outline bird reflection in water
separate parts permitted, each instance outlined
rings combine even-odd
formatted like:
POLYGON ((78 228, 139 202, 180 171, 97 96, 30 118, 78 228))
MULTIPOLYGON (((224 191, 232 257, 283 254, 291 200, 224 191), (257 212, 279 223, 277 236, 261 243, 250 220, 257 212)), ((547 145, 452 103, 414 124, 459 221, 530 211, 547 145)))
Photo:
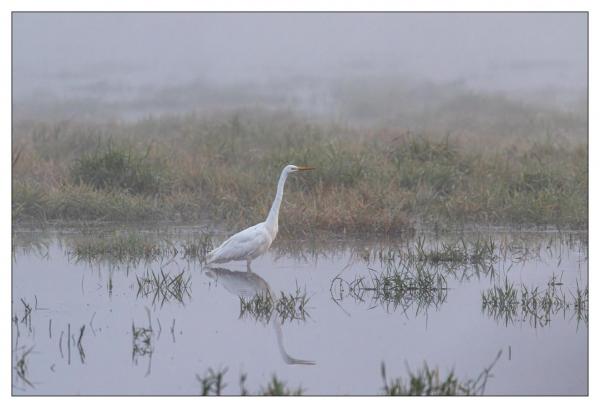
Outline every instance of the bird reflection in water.
MULTIPOLYGON (((258 294, 267 294, 276 300, 270 287, 265 280, 255 273, 249 272, 232 271, 225 268, 209 268, 206 272, 207 275, 223 285, 228 292, 237 297, 250 298, 258 294)), ((279 350, 284 361, 288 364, 295 364, 312 365, 316 363, 308 360, 297 359, 289 355, 284 348, 282 327, 277 318, 271 319, 276 335, 277 342, 279 350)))

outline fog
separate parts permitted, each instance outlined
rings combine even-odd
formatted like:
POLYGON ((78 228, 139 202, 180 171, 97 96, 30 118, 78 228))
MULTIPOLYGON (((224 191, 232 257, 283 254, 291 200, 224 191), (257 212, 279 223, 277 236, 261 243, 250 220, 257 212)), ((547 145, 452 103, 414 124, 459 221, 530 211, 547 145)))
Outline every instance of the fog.
MULTIPOLYGON (((587 15, 583 13, 300 13, 294 14, 272 13, 14 13, 13 18, 13 94, 16 113, 25 117, 52 112, 57 115, 76 115, 86 103, 88 116, 119 112, 185 111, 210 106, 281 105, 321 113, 337 112, 337 94, 361 83, 360 96, 368 100, 371 93, 393 84, 392 88, 447 89, 501 94, 514 100, 550 103, 565 109, 580 109, 587 86, 587 15)), ((435 97, 440 93, 427 91, 414 100, 419 103, 435 97)))

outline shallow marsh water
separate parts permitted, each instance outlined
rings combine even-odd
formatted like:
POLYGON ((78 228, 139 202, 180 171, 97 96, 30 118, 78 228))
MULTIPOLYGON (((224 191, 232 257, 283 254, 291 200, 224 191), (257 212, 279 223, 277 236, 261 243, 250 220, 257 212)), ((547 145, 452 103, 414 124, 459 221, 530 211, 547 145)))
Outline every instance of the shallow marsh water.
MULTIPOLYGON (((571 301, 577 288, 588 287, 587 234, 583 232, 475 232, 438 235, 419 231, 414 237, 383 241, 346 239, 324 242, 278 240, 268 254, 254 261, 249 274, 244 262, 220 265, 221 269, 211 270, 181 250, 143 259, 86 258, 74 250, 89 238, 134 233, 149 242, 166 242, 176 248, 201 233, 201 227, 170 228, 155 230, 139 228, 127 230, 102 229, 33 231, 16 228, 13 233, 12 310, 13 394, 161 394, 191 395, 200 393, 200 378, 211 369, 226 369, 224 394, 240 394, 239 375, 247 373, 246 388, 255 393, 275 375, 291 387, 302 386, 306 395, 372 395, 382 393, 381 363, 385 363, 388 378, 407 378, 408 368, 416 372, 424 363, 439 368, 442 375, 453 369, 459 379, 475 378, 503 351, 485 388, 485 394, 588 394, 588 341, 587 308, 580 314, 571 301), (408 292, 393 301, 372 289, 372 277, 405 260, 421 244, 428 251, 477 241, 493 242, 493 258, 460 262, 437 261, 424 266, 443 278, 443 286, 427 294, 408 292), (553 288, 566 302, 537 315, 516 307, 507 312, 483 306, 482 295, 495 286, 501 287, 511 281, 516 289, 538 287, 542 292, 553 288), (266 284, 274 294, 305 292, 308 298, 304 319, 283 320, 274 312, 268 321, 242 312, 240 296, 250 296, 266 284), (140 290, 140 280, 161 274, 172 277, 183 272, 178 293, 140 290), (402 255, 390 260, 390 247, 402 255), (316 364, 289 364, 305 361, 316 364)), ((212 240, 217 244, 223 236, 217 234, 212 240)))

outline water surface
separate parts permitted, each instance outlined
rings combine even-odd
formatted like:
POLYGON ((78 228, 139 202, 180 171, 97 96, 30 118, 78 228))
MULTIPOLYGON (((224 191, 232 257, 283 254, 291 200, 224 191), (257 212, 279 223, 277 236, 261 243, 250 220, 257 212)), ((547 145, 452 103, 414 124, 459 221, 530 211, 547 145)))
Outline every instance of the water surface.
MULTIPOLYGON (((201 389, 196 375, 203 376, 210 369, 226 369, 224 394, 240 394, 239 374, 247 373, 246 389, 255 393, 275 375, 293 387, 301 386, 307 395, 376 394, 382 393, 381 363, 385 363, 388 377, 407 377, 407 367, 416 372, 424 362, 445 374, 453 369, 459 379, 475 378, 502 352, 485 389, 485 394, 588 394, 588 340, 587 311, 578 314, 570 302, 577 288, 587 287, 587 233, 529 232, 476 232, 439 235, 423 232, 409 238, 378 240, 341 239, 324 242, 279 240, 268 254, 254 261, 249 273, 244 262, 221 265, 221 269, 209 269, 198 259, 186 257, 182 251, 150 260, 85 259, 75 253, 78 243, 98 237, 132 233, 124 230, 105 229, 33 231, 15 229, 13 235, 12 308, 13 394, 163 394, 198 395, 201 389), (421 239, 429 250, 456 243, 490 239, 495 245, 494 258, 480 262, 437 263, 426 267, 443 277, 446 287, 433 296, 405 295, 395 302, 378 297, 376 291, 351 292, 361 276, 366 283, 403 259, 385 260, 391 248, 413 250, 421 239), (506 282, 546 291, 554 275, 555 291, 563 295, 568 305, 533 315, 518 308, 511 314, 482 308, 482 293, 506 282), (240 297, 253 295, 267 287, 273 294, 305 292, 309 299, 303 319, 257 318, 241 310, 240 297), (181 273, 189 286, 177 296, 140 292, 138 279, 161 273, 171 277, 181 273), (18 375, 20 357, 29 350, 25 358, 25 380, 18 375)), ((137 236, 178 247, 201 232, 196 227, 158 229, 134 229, 137 236)))

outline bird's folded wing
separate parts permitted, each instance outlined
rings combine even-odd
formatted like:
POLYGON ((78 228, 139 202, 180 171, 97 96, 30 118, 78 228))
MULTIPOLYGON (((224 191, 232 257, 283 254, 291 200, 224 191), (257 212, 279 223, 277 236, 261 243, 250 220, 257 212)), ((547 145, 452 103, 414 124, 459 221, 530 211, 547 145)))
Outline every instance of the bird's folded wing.
POLYGON ((268 243, 268 235, 260 228, 251 227, 232 236, 210 254, 209 259, 213 261, 237 260, 244 259, 252 255, 261 248, 268 243))

